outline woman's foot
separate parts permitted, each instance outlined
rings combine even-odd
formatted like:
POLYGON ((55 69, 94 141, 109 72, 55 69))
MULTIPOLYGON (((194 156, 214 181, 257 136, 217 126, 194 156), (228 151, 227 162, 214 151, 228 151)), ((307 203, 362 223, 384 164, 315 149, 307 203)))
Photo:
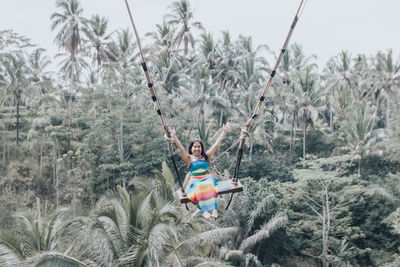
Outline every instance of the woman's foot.
POLYGON ((216 218, 218 217, 218 213, 216 209, 215 208, 212 212, 211 217, 216 218))
POLYGON ((211 215, 210 214, 208 211, 206 211, 202 213, 203 217, 207 219, 210 218, 211 215))

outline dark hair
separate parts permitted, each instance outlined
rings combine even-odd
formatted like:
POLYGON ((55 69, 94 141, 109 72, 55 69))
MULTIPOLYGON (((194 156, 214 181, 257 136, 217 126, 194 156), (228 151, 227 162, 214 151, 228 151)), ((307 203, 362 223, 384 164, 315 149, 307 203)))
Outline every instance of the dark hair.
POLYGON ((205 148, 204 144, 202 140, 198 138, 196 138, 192 140, 189 145, 188 150, 188 152, 191 156, 192 154, 192 148, 195 142, 196 144, 196 142, 200 143, 201 147, 201 156, 207 161, 209 161, 209 159, 206 153, 205 152, 205 148))

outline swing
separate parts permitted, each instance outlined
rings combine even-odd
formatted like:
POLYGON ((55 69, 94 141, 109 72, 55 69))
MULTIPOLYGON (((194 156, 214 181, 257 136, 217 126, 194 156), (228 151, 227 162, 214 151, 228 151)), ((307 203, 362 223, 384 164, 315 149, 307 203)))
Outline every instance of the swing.
MULTIPOLYGON (((218 195, 221 195, 230 193, 234 193, 243 192, 243 187, 242 185, 238 180, 236 185, 230 180, 224 180, 222 181, 218 181, 217 189, 218 193, 218 195)), ((180 203, 184 204, 190 202, 190 201, 186 194, 184 194, 180 188, 176 192, 180 201, 180 203)))
MULTIPOLYGON (((241 133, 237 156, 235 171, 233 179, 229 180, 219 181, 217 187, 218 195, 221 195, 231 193, 231 196, 226 208, 227 210, 232 200, 234 193, 243 192, 243 187, 238 179, 239 167, 243 153, 245 140, 248 135, 252 122, 257 116, 261 108, 261 106, 267 92, 271 86, 273 77, 274 77, 285 52, 300 15, 303 10, 307 0, 301 0, 301 2, 291 26, 279 56, 271 73, 265 88, 264 88, 256 105, 241 133)), ((172 145, 170 138, 170 134, 168 130, 168 126, 162 114, 162 110, 154 89, 153 84, 144 56, 139 36, 135 26, 131 12, 128 4, 128 0, 125 0, 126 5, 130 18, 137 41, 140 54, 142 60, 141 64, 145 74, 150 94, 155 106, 155 109, 159 116, 164 127, 165 134, 168 138, 168 147, 173 165, 179 182, 180 188, 177 192, 181 204, 190 202, 185 192, 181 181, 173 154, 172 145)))

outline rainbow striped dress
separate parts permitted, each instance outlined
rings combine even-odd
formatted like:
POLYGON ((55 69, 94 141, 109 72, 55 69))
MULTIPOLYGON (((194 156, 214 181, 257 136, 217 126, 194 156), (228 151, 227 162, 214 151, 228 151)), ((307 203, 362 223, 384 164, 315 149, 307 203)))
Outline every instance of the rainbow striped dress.
POLYGON ((217 208, 217 201, 216 199, 218 195, 217 186, 217 181, 215 177, 209 172, 208 166, 208 162, 204 160, 196 160, 190 164, 190 170, 191 176, 189 180, 188 186, 186 188, 186 192, 190 201, 196 205, 200 209, 201 213, 207 211, 211 211, 217 208))

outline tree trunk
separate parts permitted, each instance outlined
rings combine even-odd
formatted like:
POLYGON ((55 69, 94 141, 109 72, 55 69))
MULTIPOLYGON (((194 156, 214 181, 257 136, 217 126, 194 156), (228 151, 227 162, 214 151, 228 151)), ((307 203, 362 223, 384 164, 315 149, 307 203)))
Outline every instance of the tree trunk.
POLYGON ((291 153, 292 151, 293 141, 294 131, 294 127, 295 113, 293 112, 292 120, 291 125, 290 140, 289 149, 291 153))
POLYGON ((327 234, 326 235, 327 230, 327 226, 326 222, 327 220, 326 207, 324 204, 323 197, 321 197, 322 203, 323 214, 322 221, 322 247, 321 258, 323 266, 323 267, 327 267, 328 266, 327 257, 327 242, 326 238, 327 234))
MULTIPOLYGON (((67 103, 67 107, 68 125, 68 129, 71 129, 72 105, 72 93, 74 92, 75 84, 75 75, 74 70, 71 75, 71 81, 70 85, 71 91, 70 89, 68 98, 69 96, 67 103)), ((75 61, 75 57, 74 56, 73 61, 75 61)), ((74 62, 73 64, 75 65, 74 62)))
MULTIPOLYGON (((72 204, 73 212, 74 216, 76 213, 77 201, 77 189, 76 180, 76 176, 74 172, 68 171, 71 173, 68 175, 72 175, 73 185, 73 189, 72 204)), ((71 156, 71 163, 70 170, 74 169, 73 163, 72 160, 73 160, 71 156)))
POLYGON ((188 54, 189 39, 188 38, 186 34, 184 36, 184 56, 187 56, 188 54))
POLYGON ((17 113, 16 115, 17 119, 16 128, 16 142, 18 146, 19 144, 19 133, 20 121, 19 123, 20 115, 20 96, 17 95, 16 98, 16 109, 17 113))
POLYGON ((219 123, 220 127, 222 127, 223 115, 223 111, 221 108, 220 115, 220 119, 219 123))
POLYGON ((249 162, 252 162, 252 158, 253 146, 253 140, 250 139, 252 137, 249 137, 250 145, 249 154, 249 162))
POLYGON ((358 177, 362 176, 361 175, 361 170, 362 160, 362 156, 361 158, 358 165, 358 177))
POLYGON ((333 123, 333 103, 330 103, 330 131, 332 134, 334 130, 333 123))
POLYGON ((43 177, 43 146, 44 145, 40 144, 40 177, 43 177))
POLYGON ((303 158, 305 161, 306 151, 306 116, 304 112, 303 119, 303 158))
MULTIPOLYGON (((119 153, 120 163, 121 165, 124 161, 124 157, 123 142, 123 115, 121 110, 120 112, 120 126, 118 140, 118 151, 119 153)), ((121 174, 122 181, 122 185, 125 190, 126 188, 126 182, 124 178, 121 174)))
POLYGON ((386 122, 387 134, 388 140, 390 137, 390 124, 389 126, 390 120, 390 97, 388 93, 387 93, 386 97, 387 103, 386 118, 386 122))
POLYGON ((293 127, 293 145, 292 145, 295 150, 296 143, 297 129, 297 121, 298 117, 297 116, 297 112, 294 112, 293 117, 294 118, 293 123, 294 124, 293 127))
POLYGON ((60 207, 59 206, 59 176, 58 172, 57 155, 57 144, 56 142, 53 152, 53 180, 55 184, 56 196, 56 208, 60 207))
POLYGON ((328 257, 329 241, 330 221, 331 220, 330 215, 330 207, 329 202, 328 187, 324 185, 324 196, 321 198, 324 198, 322 204, 323 204, 324 214, 324 220, 323 225, 324 223, 323 229, 324 227, 323 242, 322 261, 324 267, 328 267, 329 266, 328 257))
POLYGON ((2 136, 3 150, 2 157, 3 165, 4 175, 5 173, 6 169, 5 165, 6 167, 6 154, 8 143, 6 141, 6 131, 4 131, 2 136))

